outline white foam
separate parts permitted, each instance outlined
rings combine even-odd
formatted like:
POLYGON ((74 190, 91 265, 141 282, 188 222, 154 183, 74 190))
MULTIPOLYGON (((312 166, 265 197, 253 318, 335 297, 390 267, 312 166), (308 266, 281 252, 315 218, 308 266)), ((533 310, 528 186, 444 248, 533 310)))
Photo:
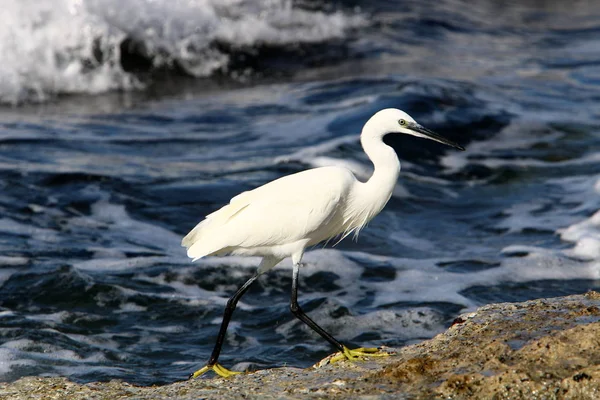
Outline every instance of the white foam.
MULTIPOLYGON (((398 243, 407 248, 423 251, 434 251, 436 247, 435 244, 428 240, 410 234, 408 231, 404 230, 399 226, 390 234, 386 237, 398 243)), ((388 223, 391 224, 397 223, 396 219, 390 218, 388 223)))
POLYGON ((72 266, 81 271, 100 271, 113 272, 120 271, 135 270, 155 265, 159 263, 167 261, 167 258, 163 257, 135 257, 118 259, 114 259, 106 257, 101 257, 83 261, 73 262, 72 266))
POLYGON ((8 310, 2 310, 4 311, 0 311, 0 318, 8 318, 13 317, 16 315, 17 315, 14 311, 8 310))
POLYGON ((29 259, 25 257, 19 256, 8 256, 0 255, 0 266, 4 267, 5 266, 19 266, 26 265, 29 261, 29 259))
MULTIPOLYGON (((145 293, 146 296, 152 296, 160 298, 164 298, 192 305, 190 302, 198 302, 204 306, 207 304, 216 304, 224 306, 230 294, 226 294, 220 295, 212 291, 205 290, 194 284, 187 284, 180 280, 176 280, 166 279, 165 273, 152 277, 141 274, 136 276, 136 280, 154 283, 163 287, 169 287, 175 290, 173 292, 165 293, 145 293)), ((182 275, 180 279, 185 280, 186 270, 179 270, 182 275)), ((241 301, 238 306, 243 309, 247 307, 241 301)))
POLYGON ((57 313, 45 314, 39 314, 29 315, 25 316, 25 319, 39 321, 43 321, 46 326, 56 326, 62 322, 69 317, 70 313, 66 311, 55 312, 57 313))
MULTIPOLYGON (((86 357, 82 357, 74 351, 63 349, 57 346, 46 343, 37 342, 27 339, 18 339, 3 343, 0 348, 13 352, 13 357, 22 356, 26 354, 28 358, 40 360, 56 360, 86 363, 90 363, 107 362, 106 356, 99 352, 93 353, 86 357)), ((44 331, 57 332, 45 328, 44 331)))
MULTIPOLYGON (((343 145, 356 143, 359 139, 359 134, 357 133, 323 141, 318 144, 311 146, 305 146, 291 154, 278 157, 275 160, 276 163, 284 163, 294 161, 305 162, 305 160, 310 159, 322 154, 327 153, 343 145)), ((307 129, 306 130, 310 131, 310 127, 307 129)))
POLYGON ((161 327, 155 326, 150 326, 134 325, 133 328, 138 329, 142 331, 160 333, 179 333, 186 332, 189 330, 185 327, 180 325, 160 326, 161 327))
MULTIPOLYGON (((352 341, 358 336, 367 332, 377 332, 383 339, 408 340, 427 337, 431 337, 444 330, 445 317, 438 312, 428 307, 418 307, 402 310, 380 309, 357 315, 344 315, 335 319, 330 314, 337 309, 343 298, 332 297, 315 310, 311 311, 310 316, 314 320, 326 330, 342 341, 352 341)), ((297 319, 291 319, 290 321, 278 325, 276 329, 277 333, 288 339, 294 336, 297 330, 303 330, 310 333, 309 328, 297 319)), ((305 302, 307 298, 303 296, 300 302, 305 302)))
POLYGON ((138 305, 134 303, 128 303, 130 302, 122 304, 119 306, 119 310, 115 310, 114 313, 124 313, 139 312, 143 312, 147 311, 148 307, 138 305))
MULTIPOLYGON (((181 249, 180 236, 165 228, 132 218, 123 205, 118 205, 102 199, 93 204, 89 216, 74 217, 67 220, 67 226, 70 232, 74 233, 91 229, 103 234, 103 247, 90 246, 86 249, 94 252, 94 258, 81 261, 73 261, 72 265, 80 271, 93 270, 118 271, 143 268, 165 262, 175 265, 188 265, 189 261, 181 249), (141 254, 135 257, 127 257, 126 253, 141 254), (153 252, 157 255, 146 255, 153 252)), ((0 231, 2 228, 2 220, 0 220, 0 231)))
POLYGON ((50 93, 63 92, 84 92, 93 93, 121 87, 130 88, 134 86, 134 81, 118 67, 118 43, 123 39, 124 33, 112 30, 108 24, 86 11, 83 2, 74 0, 41 1, 29 0, 8 0, 3 2, 3 11, 0 15, 0 53, 12 55, 6 58, 0 70, 0 102, 13 103, 26 100, 45 101, 50 93), (107 60, 90 71, 85 71, 83 60, 94 60, 94 39, 98 39, 106 52, 107 60))
POLYGON ((522 232, 525 228, 530 228, 537 227, 541 229, 545 228, 549 226, 539 219, 533 218, 531 214, 544 208, 546 199, 542 198, 533 198, 527 202, 514 204, 509 208, 502 211, 503 215, 502 220, 495 225, 497 228, 506 229, 507 234, 508 233, 522 232))
POLYGON ((396 340, 406 340, 427 337, 431 337, 445 329, 445 319, 439 312, 427 307, 417 307, 406 310, 379 310, 356 316, 343 316, 333 321, 338 327, 339 337, 353 340, 357 335, 367 331, 374 331, 386 338, 393 338, 396 340))
POLYGON ((55 243, 59 241, 59 238, 56 232, 50 229, 41 228, 29 225, 19 222, 7 217, 3 218, 0 218, 0 232, 12 235, 26 236, 32 240, 44 242, 55 243))
POLYGON ((290 0, 129 0, 125 2, 114 0, 4 0, 0 17, 0 54, 6 54, 0 67, 0 103, 15 103, 23 101, 44 101, 56 93, 96 93, 114 89, 130 89, 142 86, 137 79, 122 69, 120 43, 129 36, 143 43, 155 67, 166 66, 176 62, 193 76, 206 76, 228 64, 228 56, 212 46, 217 42, 224 42, 236 47, 262 44, 279 45, 316 42, 343 37, 348 28, 364 24, 363 17, 338 12, 328 13, 298 9, 290 0))
POLYGON ((6 375, 12 371, 15 366, 33 366, 37 364, 35 361, 26 359, 17 358, 18 354, 14 350, 0 346, 0 376, 6 375))
MULTIPOLYGON (((72 340, 89 346, 94 348, 107 350, 118 351, 121 344, 113 339, 113 333, 105 333, 92 335, 86 334, 79 334, 69 333, 64 335, 72 340)), ((118 335, 122 337, 135 337, 135 335, 127 332, 119 332, 118 335)))
MULTIPOLYGON (((584 220, 559 231, 561 239, 576 244, 572 249, 565 250, 565 254, 585 260, 594 261, 598 264, 598 269, 600 269, 600 243, 600 209, 591 216, 584 220)), ((600 196, 600 179, 597 179, 593 187, 596 194, 600 196)))

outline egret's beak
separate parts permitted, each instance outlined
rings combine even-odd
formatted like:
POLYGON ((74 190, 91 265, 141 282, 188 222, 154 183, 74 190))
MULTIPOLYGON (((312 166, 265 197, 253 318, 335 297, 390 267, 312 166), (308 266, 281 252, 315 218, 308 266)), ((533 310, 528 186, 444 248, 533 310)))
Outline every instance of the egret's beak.
POLYGON ((410 123, 405 127, 419 134, 418 136, 420 136, 439 142, 458 149, 464 151, 464 147, 463 147, 456 143, 447 139, 440 135, 424 127, 417 123, 410 123))

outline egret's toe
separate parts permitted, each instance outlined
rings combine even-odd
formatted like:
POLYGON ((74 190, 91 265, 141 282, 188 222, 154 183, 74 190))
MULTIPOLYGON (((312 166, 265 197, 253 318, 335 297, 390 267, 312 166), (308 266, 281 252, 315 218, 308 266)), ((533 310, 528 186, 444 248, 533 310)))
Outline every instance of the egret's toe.
POLYGON ((211 366, 207 365, 190 375, 190 379, 196 378, 202 375, 211 370, 220 376, 226 378, 230 377, 234 375, 241 374, 241 372, 232 371, 226 368, 219 364, 215 364, 211 366))
POLYGON ((389 356, 390 354, 377 348, 364 348, 350 349, 344 346, 344 351, 337 354, 331 358, 330 363, 333 363, 347 359, 351 361, 361 360, 367 357, 376 357, 389 356))

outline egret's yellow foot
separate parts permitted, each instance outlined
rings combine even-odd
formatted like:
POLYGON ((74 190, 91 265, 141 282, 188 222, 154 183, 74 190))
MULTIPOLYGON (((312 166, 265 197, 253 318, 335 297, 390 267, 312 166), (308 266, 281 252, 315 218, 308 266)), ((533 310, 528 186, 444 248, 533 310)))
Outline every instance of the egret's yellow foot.
POLYGON ((344 351, 337 354, 330 359, 330 363, 334 363, 346 359, 352 361, 361 360, 365 357, 374 357, 389 356, 390 354, 381 350, 377 348, 364 348, 350 349, 345 346, 343 346, 344 351))
POLYGON ((230 377, 234 375, 241 374, 241 372, 232 371, 227 369, 219 364, 215 364, 211 366, 209 364, 190 375, 190 379, 196 378, 202 375, 211 370, 220 376, 226 378, 230 377))

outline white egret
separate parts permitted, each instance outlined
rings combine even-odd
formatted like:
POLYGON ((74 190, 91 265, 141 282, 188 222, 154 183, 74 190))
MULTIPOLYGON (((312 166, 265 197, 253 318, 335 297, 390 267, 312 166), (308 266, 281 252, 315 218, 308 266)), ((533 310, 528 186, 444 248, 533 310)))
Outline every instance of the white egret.
POLYGON ((400 163, 394 150, 383 142, 383 137, 390 133, 401 133, 433 140, 464 151, 461 146, 423 127, 405 112, 397 109, 384 109, 372 116, 364 125, 360 138, 363 149, 374 165, 374 172, 367 182, 359 182, 349 169, 334 166, 311 169, 277 179, 253 190, 242 193, 232 198, 229 204, 206 216, 182 241, 182 246, 187 247, 187 255, 195 261, 205 256, 236 255, 263 257, 256 272, 228 301, 214 349, 206 365, 190 376, 197 377, 211 370, 224 377, 236 374, 217 363, 230 319, 238 301, 258 277, 288 257, 292 257, 293 273, 290 308, 292 313, 340 351, 338 358, 356 359, 368 355, 376 355, 377 349, 363 348, 350 350, 310 319, 302 310, 297 302, 298 276, 304 251, 309 247, 336 237, 342 239, 354 232, 356 236, 366 224, 381 211, 390 198, 400 172, 400 163))

